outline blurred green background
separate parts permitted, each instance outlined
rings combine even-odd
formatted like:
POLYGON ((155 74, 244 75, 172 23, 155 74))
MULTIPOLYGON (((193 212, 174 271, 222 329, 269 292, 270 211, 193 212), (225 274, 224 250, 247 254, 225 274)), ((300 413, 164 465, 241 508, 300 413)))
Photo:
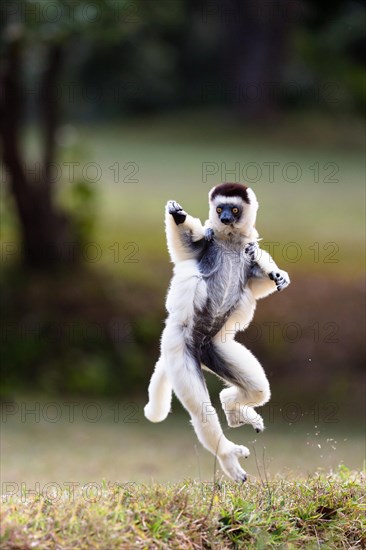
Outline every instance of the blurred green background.
MULTIPOLYGON (((34 448, 19 461, 18 440, 25 444, 29 433, 47 443, 65 438, 96 437, 114 456, 112 439, 120 437, 139 448, 139 457, 158 440, 167 456, 125 471, 125 476, 172 478, 179 476, 170 447, 174 432, 195 461, 194 440, 184 415, 163 426, 150 426, 140 415, 149 379, 159 352, 159 339, 165 315, 164 300, 172 269, 166 249, 163 221, 164 204, 172 197, 203 222, 207 216, 207 192, 221 181, 239 181, 254 188, 260 204, 257 222, 263 247, 271 252, 279 266, 289 272, 293 283, 285 292, 260 301, 252 327, 238 337, 259 357, 270 379, 273 396, 263 413, 273 433, 264 436, 278 453, 272 471, 290 467, 303 444, 301 464, 325 465, 315 434, 320 424, 327 446, 351 429, 354 441, 330 450, 328 466, 344 461, 360 468, 362 461, 364 394, 364 289, 365 5, 355 2, 280 2, 161 0, 53 2, 15 0, 0 4, 1 60, 0 128, 2 153, 1 176, 1 393, 6 451, 5 471, 23 479, 29 477, 29 460, 37 462, 34 448), (69 399, 84 402, 136 404, 138 424, 115 422, 85 425, 53 422, 46 416, 22 416, 23 408, 69 399), (314 441, 309 444, 309 424, 314 441)), ((92 475, 115 474, 111 464, 101 459, 92 475)), ((208 379, 215 404, 220 384, 208 379)))

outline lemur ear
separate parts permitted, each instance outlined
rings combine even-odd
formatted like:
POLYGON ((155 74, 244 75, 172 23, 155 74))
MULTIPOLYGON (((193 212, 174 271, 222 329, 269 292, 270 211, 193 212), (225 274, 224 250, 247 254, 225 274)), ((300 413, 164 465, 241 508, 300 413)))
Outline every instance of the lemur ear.
POLYGON ((208 194, 208 198, 210 202, 211 200, 212 194, 216 187, 215 185, 214 187, 212 187, 208 194))
POLYGON ((251 188, 248 187, 247 190, 250 206, 255 210, 253 211, 257 211, 259 207, 258 201, 254 192, 251 188))

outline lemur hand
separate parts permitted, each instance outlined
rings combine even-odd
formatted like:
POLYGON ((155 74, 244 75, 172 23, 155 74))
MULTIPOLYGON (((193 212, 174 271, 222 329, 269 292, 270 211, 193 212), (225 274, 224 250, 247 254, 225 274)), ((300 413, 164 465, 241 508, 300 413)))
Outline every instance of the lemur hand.
POLYGON ((206 241, 212 241, 214 237, 214 232, 212 228, 206 228, 204 232, 204 237, 206 241))
POLYGON ((252 261, 253 262, 255 262, 258 257, 259 248, 257 242, 252 242, 245 246, 245 253, 248 254, 248 255, 252 261))
POLYGON ((269 278, 275 282, 278 291, 280 291, 287 287, 290 283, 290 279, 288 273, 282 270, 277 271, 269 273, 269 278))
POLYGON ((169 215, 170 213, 173 217, 176 224, 177 225, 184 223, 184 222, 186 218, 187 214, 183 209, 176 201, 170 200, 167 204, 169 215))

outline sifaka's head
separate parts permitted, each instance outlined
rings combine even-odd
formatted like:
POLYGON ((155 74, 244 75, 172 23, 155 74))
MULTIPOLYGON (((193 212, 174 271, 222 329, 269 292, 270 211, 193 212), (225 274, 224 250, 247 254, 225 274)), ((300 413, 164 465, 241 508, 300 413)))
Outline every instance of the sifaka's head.
POLYGON ((211 227, 215 232, 227 234, 232 233, 239 233, 250 238, 256 234, 255 225, 258 203, 255 195, 252 189, 241 184, 235 183, 223 183, 211 189, 209 193, 209 201, 210 211, 209 218, 211 227))

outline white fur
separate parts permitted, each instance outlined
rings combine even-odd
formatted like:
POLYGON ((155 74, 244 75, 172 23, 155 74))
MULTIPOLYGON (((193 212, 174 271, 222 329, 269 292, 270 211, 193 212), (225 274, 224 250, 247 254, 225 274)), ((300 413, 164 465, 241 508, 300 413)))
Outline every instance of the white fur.
MULTIPOLYGON (((153 422, 159 422, 166 418, 170 410, 173 390, 190 415, 197 437, 204 447, 217 456, 222 469, 232 480, 241 481, 246 480, 246 475, 239 462, 240 458, 249 456, 249 451, 246 447, 232 443, 224 435, 216 412, 211 403, 207 389, 198 371, 189 347, 196 311, 202 309, 207 299, 207 285, 199 270, 195 250, 187 245, 187 235, 193 243, 203 238, 205 229, 212 228, 216 238, 226 240, 234 231, 244 248, 247 243, 258 241, 258 234, 254 226, 258 204, 254 192, 248 188, 249 206, 239 198, 217 197, 210 202, 210 215, 204 228, 199 220, 188 215, 182 224, 177 226, 167 207, 165 220, 168 249, 175 267, 166 302, 168 316, 161 340, 161 355, 157 363, 149 385, 149 401, 144 410, 146 417, 153 422), (218 220, 216 205, 225 201, 240 205, 244 210, 244 218, 232 227, 225 226, 218 220)), ((253 318, 257 300, 275 291, 277 286, 267 275, 262 278, 249 280, 238 306, 212 341, 215 347, 238 381, 238 385, 231 385, 220 392, 220 398, 229 426, 235 427, 249 422, 258 432, 264 429, 263 420, 253 408, 267 403, 270 397, 269 384, 263 369, 258 361, 250 351, 234 340, 235 333, 246 328, 253 318)), ((279 269, 269 255, 259 249, 257 263, 266 275, 279 269)))

